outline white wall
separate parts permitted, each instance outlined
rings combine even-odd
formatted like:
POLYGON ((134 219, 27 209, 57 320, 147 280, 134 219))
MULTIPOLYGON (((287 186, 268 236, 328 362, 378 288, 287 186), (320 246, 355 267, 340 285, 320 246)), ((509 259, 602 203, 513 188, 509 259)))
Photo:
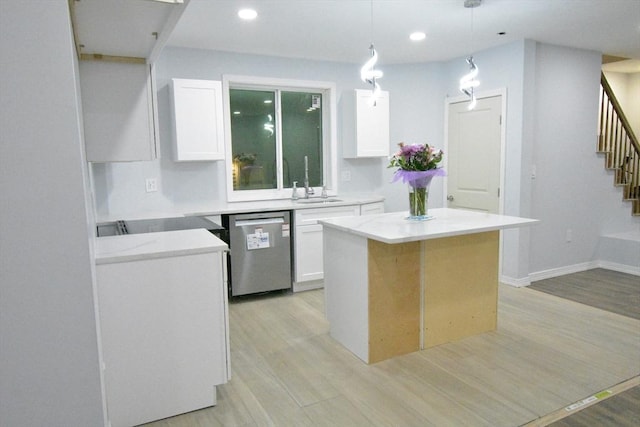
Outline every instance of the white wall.
MULTIPOLYGON (((475 53, 474 57, 480 69, 480 92, 505 88, 507 95, 504 199, 504 214, 543 219, 541 226, 504 231, 502 277, 513 284, 527 284, 531 273, 588 262, 595 256, 595 243, 599 234, 638 229, 639 219, 631 217, 629 205, 622 202, 619 189, 614 188, 594 145, 598 98, 600 53, 563 48, 522 40, 475 53), (572 229, 572 241, 568 246, 564 240, 567 229, 572 229), (536 181, 530 177, 534 163, 538 169, 536 181), (562 158, 564 167, 547 167, 556 164, 562 158), (590 208, 585 216, 584 207, 590 208)), ((94 170, 99 216, 115 217, 169 209, 192 210, 193 206, 225 198, 224 163, 176 163, 171 160, 171 137, 168 82, 171 77, 221 79, 223 73, 312 80, 335 81, 339 98, 343 91, 364 87, 358 76, 358 64, 331 63, 198 50, 171 48, 163 53, 157 66, 158 100, 162 160, 153 162, 95 165, 94 170), (145 177, 159 177, 159 193, 144 193, 145 177)), ((380 83, 390 94, 390 149, 395 152, 398 142, 425 142, 442 147, 444 143, 444 98, 459 96, 458 78, 468 70, 465 57, 443 63, 409 64, 380 67, 386 73, 380 83)), ((387 169, 387 159, 340 159, 338 168, 351 171, 352 182, 339 182, 339 192, 378 192, 386 197, 386 210, 391 211, 407 210, 406 190, 398 183, 390 184, 393 169, 387 169)), ((430 206, 442 207, 444 179, 438 178, 431 185, 430 206)), ((338 153, 342 151, 341 131, 339 127, 338 153)))
MULTIPOLYGON (((605 170, 603 157, 595 152, 601 57, 599 53, 542 44, 531 41, 521 41, 473 54, 480 71, 480 91, 507 88, 504 214, 542 219, 542 223, 533 227, 504 231, 503 238, 502 280, 518 285, 528 284, 531 277, 552 270, 570 269, 597 260, 598 237, 605 234, 640 231, 640 218, 631 216, 631 204, 622 201, 621 190, 613 186, 613 173, 605 170), (537 179, 530 179, 533 165, 537 167, 537 179), (565 242, 567 229, 571 229, 572 242, 565 242)), ((459 77, 467 70, 463 57, 447 63, 448 93, 455 94, 459 77)))
MULTIPOLYGON (((345 64, 270 57, 193 49, 166 48, 163 52, 156 66, 156 82, 158 90, 158 107, 161 159, 153 162, 141 162, 94 165, 98 217, 126 217, 129 213, 171 211, 176 207, 188 211, 194 207, 198 210, 209 202, 226 199, 224 162, 191 162, 177 163, 172 160, 169 86, 170 78, 185 78, 221 80, 224 73, 228 74, 336 82, 339 104, 342 91, 365 87, 359 79, 359 66, 355 64, 345 64), (157 176, 160 190, 156 193, 145 193, 144 179, 157 176)), ((351 182, 338 182, 340 193, 361 192, 380 192, 385 180, 380 173, 381 159, 342 160, 342 137, 340 127, 338 133, 339 170, 348 169, 351 173, 351 182)))
MULTIPOLYGON (((444 113, 443 104, 445 95, 444 74, 444 67, 442 63, 425 63, 384 67, 385 77, 379 81, 390 94, 390 154, 398 152, 398 143, 403 142, 408 144, 425 143, 444 149, 444 113)), ((408 191, 405 185, 399 182, 391 183, 395 168, 388 168, 388 160, 384 159, 381 163, 379 172, 383 179, 382 194, 385 198, 385 207, 387 211, 409 210, 408 191)), ((443 206, 443 178, 437 177, 431 183, 429 194, 429 207, 437 208, 443 206)))
POLYGON ((605 71, 605 76, 626 116, 636 136, 639 137, 640 133, 640 73, 624 73, 605 71))
POLYGON ((640 73, 633 73, 628 76, 628 84, 627 88, 628 92, 628 102, 624 107, 632 128, 636 136, 640 139, 640 73))
POLYGON ((86 182, 87 174, 84 160, 74 54, 67 1, 0 1, 0 131, 1 135, 0 158, 0 294, 0 426, 98 426, 104 424, 104 418, 95 316, 92 244, 89 231, 92 226, 86 182))
POLYGON ((532 214, 543 221, 532 234, 531 272, 541 272, 591 261, 596 253, 599 236, 614 223, 627 230, 637 228, 639 220, 631 218, 631 205, 622 203, 620 190, 613 187, 613 176, 605 171, 603 157, 595 152, 596 144, 601 57, 599 53, 542 44, 538 44, 536 58, 536 116, 534 143, 534 162, 537 168, 537 177, 533 184, 532 214), (571 241, 567 242, 567 233, 571 234, 571 241))

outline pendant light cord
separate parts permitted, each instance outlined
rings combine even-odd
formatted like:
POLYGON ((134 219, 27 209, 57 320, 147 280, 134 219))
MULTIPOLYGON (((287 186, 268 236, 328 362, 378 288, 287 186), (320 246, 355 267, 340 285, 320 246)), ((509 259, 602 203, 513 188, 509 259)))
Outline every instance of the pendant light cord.
POLYGON ((373 0, 371 0, 370 5, 370 44, 373 45, 373 0))
POLYGON ((474 11, 475 7, 472 7, 471 10, 471 54, 473 57, 474 49, 474 11))

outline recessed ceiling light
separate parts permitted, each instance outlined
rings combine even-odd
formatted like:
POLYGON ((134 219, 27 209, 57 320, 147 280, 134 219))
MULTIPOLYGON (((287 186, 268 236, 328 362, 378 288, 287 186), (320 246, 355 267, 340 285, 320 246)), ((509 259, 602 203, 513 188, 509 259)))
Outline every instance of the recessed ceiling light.
POLYGON ((265 104, 271 104, 273 101, 271 99, 268 99, 263 101, 265 104))
POLYGON ((239 111, 234 111, 233 114, 235 115, 239 115, 242 113, 239 111))
POLYGON ((251 9, 242 9, 238 11, 238 15, 241 19, 246 20, 252 20, 256 18, 257 17, 257 13, 255 10, 251 9))
POLYGON ((413 41, 420 41, 425 39, 426 38, 426 34, 423 32, 414 32, 410 34, 409 38, 413 41))

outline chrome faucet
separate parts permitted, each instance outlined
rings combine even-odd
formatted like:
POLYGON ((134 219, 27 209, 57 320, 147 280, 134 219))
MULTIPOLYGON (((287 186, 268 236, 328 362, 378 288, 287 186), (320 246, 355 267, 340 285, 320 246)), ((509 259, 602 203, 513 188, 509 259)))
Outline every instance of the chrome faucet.
POLYGON ((304 196, 307 199, 314 194, 314 190, 313 188, 309 186, 308 169, 308 158, 306 155, 304 158, 305 171, 304 178, 304 185, 305 189, 304 196))

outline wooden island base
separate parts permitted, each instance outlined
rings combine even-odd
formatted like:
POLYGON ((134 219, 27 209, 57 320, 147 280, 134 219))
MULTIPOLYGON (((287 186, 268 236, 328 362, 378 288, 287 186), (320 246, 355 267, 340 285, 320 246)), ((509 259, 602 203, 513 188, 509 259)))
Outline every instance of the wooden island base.
POLYGON ((449 342, 496 329, 497 322, 498 255, 499 231, 392 245, 368 239, 369 313, 369 363, 374 363, 392 357, 449 342), (421 326, 423 331, 423 342, 421 346, 420 330, 421 326), (421 293, 421 281, 425 283, 421 293), (421 276, 421 265, 425 267, 421 276), (419 317, 423 310, 423 320, 419 317))

